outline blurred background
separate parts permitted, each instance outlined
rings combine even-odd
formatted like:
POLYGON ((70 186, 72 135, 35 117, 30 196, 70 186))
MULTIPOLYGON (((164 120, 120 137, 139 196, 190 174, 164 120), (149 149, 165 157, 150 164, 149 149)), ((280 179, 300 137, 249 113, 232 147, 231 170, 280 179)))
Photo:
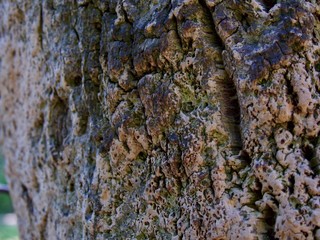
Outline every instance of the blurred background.
MULTIPOLYGON (((15 216, 10 197, 9 195, 4 193, 0 193, 0 240, 18 240, 19 238, 16 216, 15 216)), ((0 151, 0 184, 6 184, 6 181, 4 171, 5 165, 5 161, 0 151)))

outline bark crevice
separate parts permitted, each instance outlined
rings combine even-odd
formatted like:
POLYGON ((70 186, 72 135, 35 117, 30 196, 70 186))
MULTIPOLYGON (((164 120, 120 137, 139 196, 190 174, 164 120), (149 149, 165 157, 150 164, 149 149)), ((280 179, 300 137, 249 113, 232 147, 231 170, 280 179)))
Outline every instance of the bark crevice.
MULTIPOLYGON (((221 107, 221 112, 223 121, 230 134, 230 140, 229 147, 233 150, 235 154, 238 154, 242 148, 241 123, 241 113, 238 96, 237 90, 232 78, 226 72, 227 76, 223 79, 217 81, 218 87, 217 94, 220 101, 221 107)), ((212 13, 214 10, 214 8, 212 9, 207 5, 206 0, 199 0, 199 2, 206 14, 209 20, 211 27, 213 36, 215 40, 215 44, 219 46, 221 50, 221 54, 225 50, 225 46, 222 40, 218 34, 216 29, 216 25, 213 18, 212 13)), ((225 70, 225 64, 223 60, 223 65, 225 70)))

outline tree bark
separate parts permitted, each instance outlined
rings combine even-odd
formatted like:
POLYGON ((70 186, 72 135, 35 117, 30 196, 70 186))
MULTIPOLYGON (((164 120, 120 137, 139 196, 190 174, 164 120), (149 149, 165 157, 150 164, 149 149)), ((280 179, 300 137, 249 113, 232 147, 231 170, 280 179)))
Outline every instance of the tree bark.
POLYGON ((56 0, 16 1, 2 0, 0 4, 0 95, 0 134, 7 163, 7 174, 22 239, 320 239, 320 182, 319 173, 320 151, 319 125, 320 119, 320 5, 314 0, 143 0, 86 0, 70 1, 56 0))

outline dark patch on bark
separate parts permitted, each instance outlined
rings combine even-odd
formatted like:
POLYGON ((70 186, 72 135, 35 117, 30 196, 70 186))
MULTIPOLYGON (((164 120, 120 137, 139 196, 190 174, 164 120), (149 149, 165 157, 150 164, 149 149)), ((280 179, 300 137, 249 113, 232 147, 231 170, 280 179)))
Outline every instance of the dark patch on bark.
POLYGON ((24 200, 26 204, 28 211, 31 214, 29 215, 33 215, 34 213, 34 208, 32 199, 29 194, 29 192, 27 188, 24 184, 21 184, 22 191, 21 196, 24 200))
POLYGON ((270 9, 276 4, 277 4, 277 0, 261 0, 261 1, 264 6, 266 11, 269 12, 270 9))

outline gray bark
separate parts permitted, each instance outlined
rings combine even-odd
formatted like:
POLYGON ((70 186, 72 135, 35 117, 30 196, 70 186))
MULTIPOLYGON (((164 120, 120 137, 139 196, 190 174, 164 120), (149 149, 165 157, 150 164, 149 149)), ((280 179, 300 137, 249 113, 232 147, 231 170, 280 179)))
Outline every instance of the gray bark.
POLYGON ((320 83, 319 79, 320 65, 320 5, 314 0, 249 0, 130 0, 70 1, 56 0, 40 1, 22 0, 18 1, 2 0, 0 4, 0 137, 7 162, 7 174, 22 239, 320 239, 320 183, 319 172, 320 150, 320 83))

